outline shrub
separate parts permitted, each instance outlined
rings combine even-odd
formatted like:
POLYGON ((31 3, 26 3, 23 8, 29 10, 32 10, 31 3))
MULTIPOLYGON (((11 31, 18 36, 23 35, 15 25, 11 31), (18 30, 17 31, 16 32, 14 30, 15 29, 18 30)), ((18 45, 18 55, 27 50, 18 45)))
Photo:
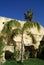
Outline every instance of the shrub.
POLYGON ((0 58, 1 58, 4 51, 3 52, 4 45, 5 45, 2 37, 0 37, 0 58))
POLYGON ((42 47, 40 44, 38 54, 37 53, 37 58, 44 59, 44 44, 42 47))

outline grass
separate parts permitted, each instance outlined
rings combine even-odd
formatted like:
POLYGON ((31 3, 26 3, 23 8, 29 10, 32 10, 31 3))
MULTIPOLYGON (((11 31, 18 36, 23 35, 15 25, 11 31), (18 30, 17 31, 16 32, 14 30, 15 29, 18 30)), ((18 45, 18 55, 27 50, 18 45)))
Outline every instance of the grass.
POLYGON ((30 59, 25 61, 24 64, 25 65, 44 65, 44 60, 42 60, 34 58, 32 59, 31 57, 30 59))
POLYGON ((10 60, 5 62, 3 65, 44 65, 44 60, 33 58, 29 58, 29 59, 24 61, 23 63, 19 62, 19 63, 15 61, 10 60))

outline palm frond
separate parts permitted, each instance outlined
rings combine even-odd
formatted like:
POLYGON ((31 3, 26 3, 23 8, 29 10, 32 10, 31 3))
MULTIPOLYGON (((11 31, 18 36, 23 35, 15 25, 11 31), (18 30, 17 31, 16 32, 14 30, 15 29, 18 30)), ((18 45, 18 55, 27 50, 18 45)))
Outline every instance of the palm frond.
POLYGON ((0 32, 4 35, 5 35, 7 43, 8 44, 10 44, 10 41, 12 41, 12 35, 14 35, 18 34, 19 30, 18 29, 21 28, 21 26, 19 22, 15 20, 10 20, 12 21, 7 22, 4 26, 3 30, 0 32), (13 29, 15 30, 13 32, 12 27, 14 27, 19 28, 17 29, 13 29))
POLYGON ((29 10, 25 13, 24 12, 25 18, 27 21, 31 21, 33 17, 33 11, 31 9, 29 10))
POLYGON ((35 44, 37 42, 34 36, 31 32, 27 32, 27 36, 28 34, 32 39, 32 43, 35 44))
POLYGON ((39 32, 41 28, 39 23, 37 22, 33 22, 34 26, 37 27, 37 28, 39 32))
POLYGON ((21 34, 21 29, 17 28, 12 31, 12 36, 16 35, 15 36, 18 34, 21 34))
POLYGON ((34 27, 32 26, 37 27, 38 31, 40 31, 40 27, 41 28, 39 23, 38 22, 30 21, 32 22, 29 21, 25 23, 24 22, 23 30, 27 30, 29 27, 29 29, 34 27))
POLYGON ((0 31, 4 34, 8 34, 11 30, 10 24, 8 23, 7 22, 4 26, 2 31, 0 31))
POLYGON ((8 22, 10 27, 14 26, 13 27, 15 26, 19 28, 20 26, 21 28, 21 25, 18 21, 14 20, 12 20, 8 22))
POLYGON ((12 30, 12 32, 7 38, 7 44, 15 44, 15 40, 14 42, 13 37, 21 33, 21 30, 17 28, 17 29, 12 30))
POLYGON ((27 21, 29 22, 24 23, 23 30, 25 30, 29 28, 32 28, 33 26, 33 22, 27 21))
POLYGON ((41 28, 39 23, 37 21, 36 25, 37 23, 37 28, 39 32, 41 28))
POLYGON ((12 20, 8 22, 4 25, 4 27, 2 31, 4 33, 9 33, 7 32, 11 31, 12 27, 16 27, 15 26, 18 28, 21 28, 21 24, 17 21, 16 20, 12 20))

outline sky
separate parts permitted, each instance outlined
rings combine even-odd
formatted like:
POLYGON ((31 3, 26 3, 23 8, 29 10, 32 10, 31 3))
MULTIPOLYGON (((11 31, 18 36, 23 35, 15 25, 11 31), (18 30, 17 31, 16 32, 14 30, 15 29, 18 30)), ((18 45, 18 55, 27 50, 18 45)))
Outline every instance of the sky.
POLYGON ((34 18, 32 19, 38 22, 44 27, 44 0, 0 0, 0 16, 2 16, 15 19, 20 20, 25 20, 24 17, 25 19, 24 14, 25 13, 27 12, 27 10, 32 9, 32 10, 34 14, 34 18))

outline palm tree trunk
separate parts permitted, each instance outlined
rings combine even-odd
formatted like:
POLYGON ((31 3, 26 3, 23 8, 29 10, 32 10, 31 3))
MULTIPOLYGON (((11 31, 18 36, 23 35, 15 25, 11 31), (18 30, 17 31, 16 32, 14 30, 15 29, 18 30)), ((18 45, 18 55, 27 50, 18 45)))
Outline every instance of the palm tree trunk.
POLYGON ((21 62, 23 62, 24 58, 24 46, 23 35, 23 30, 22 32, 21 43, 21 62))

